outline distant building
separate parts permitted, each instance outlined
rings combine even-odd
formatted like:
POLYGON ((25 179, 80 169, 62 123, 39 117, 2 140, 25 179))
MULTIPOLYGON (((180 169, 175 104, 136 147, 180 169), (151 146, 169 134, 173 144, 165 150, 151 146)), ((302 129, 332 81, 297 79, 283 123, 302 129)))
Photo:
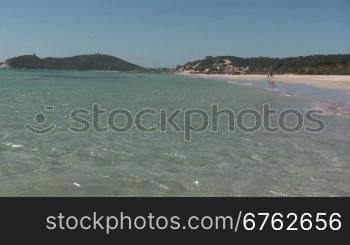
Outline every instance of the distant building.
POLYGON ((226 74, 242 74, 240 75, 247 74, 245 73, 249 70, 249 66, 245 67, 236 67, 232 65, 227 65, 226 68, 226 74))
POLYGON ((228 65, 226 68, 226 74, 233 74, 234 72, 234 66, 232 65, 228 65))
POLYGON ((0 63, 0 69, 6 69, 10 67, 5 63, 0 63))

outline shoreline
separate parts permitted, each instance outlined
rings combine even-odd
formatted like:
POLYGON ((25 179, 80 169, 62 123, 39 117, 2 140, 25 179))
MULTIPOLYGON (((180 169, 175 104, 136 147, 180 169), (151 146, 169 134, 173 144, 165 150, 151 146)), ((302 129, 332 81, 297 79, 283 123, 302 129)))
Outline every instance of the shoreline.
POLYGON ((292 74, 278 75, 274 75, 273 79, 268 79, 266 75, 256 75, 252 74, 244 75, 239 75, 217 74, 196 74, 186 73, 176 73, 180 75, 185 75, 197 77, 216 79, 241 80, 271 80, 276 82, 280 82, 294 84, 303 84, 321 88, 334 89, 343 90, 350 96, 350 75, 296 75, 292 74))

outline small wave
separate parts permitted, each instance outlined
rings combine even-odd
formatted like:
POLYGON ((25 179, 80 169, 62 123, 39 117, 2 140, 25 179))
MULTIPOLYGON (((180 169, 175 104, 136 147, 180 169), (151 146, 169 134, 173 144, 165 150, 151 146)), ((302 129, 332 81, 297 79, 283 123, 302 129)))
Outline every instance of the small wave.
POLYGON ((23 145, 19 144, 15 144, 7 142, 8 143, 4 143, 2 144, 11 148, 18 149, 19 148, 23 148, 23 145))
POLYGON ((168 189, 169 191, 169 187, 163 184, 159 184, 159 187, 162 189, 167 191, 168 189))
POLYGON ((107 73, 117 73, 120 71, 106 70, 91 70, 92 72, 107 73))
POLYGON ((225 82, 231 84, 236 85, 249 86, 253 86, 253 84, 252 83, 242 82, 238 82, 230 80, 228 80, 225 82))
POLYGON ((80 187, 82 186, 78 183, 76 182, 73 183, 74 186, 79 188, 80 187))
POLYGON ((282 91, 280 89, 274 88, 265 88, 265 90, 279 92, 277 91, 282 91))
POLYGON ((251 158, 256 161, 260 162, 264 162, 263 161, 259 155, 252 155, 251 158))
POLYGON ((197 186, 198 187, 200 187, 199 182, 198 180, 194 181, 193 180, 193 184, 197 186))
POLYGON ((289 195, 286 193, 278 192, 271 190, 270 189, 270 193, 276 196, 281 196, 286 197, 289 195))
POLYGON ((315 110, 319 110, 324 112, 324 115, 331 116, 329 115, 341 116, 350 115, 350 106, 345 105, 343 104, 339 105, 325 104, 315 104, 317 105, 312 105, 310 109, 315 110))
POLYGON ((280 95, 289 97, 293 96, 297 96, 297 94, 285 93, 281 93, 280 95))
POLYGON ((164 155, 165 155, 172 158, 185 160, 187 157, 181 154, 175 153, 164 153, 164 155))
POLYGON ((294 96, 298 96, 298 94, 294 93, 294 92, 283 89, 273 88, 266 88, 266 90, 276 92, 278 93, 278 95, 289 97, 294 96))
POLYGON ((328 182, 327 180, 323 179, 316 178, 312 177, 310 177, 310 180, 313 181, 328 182))

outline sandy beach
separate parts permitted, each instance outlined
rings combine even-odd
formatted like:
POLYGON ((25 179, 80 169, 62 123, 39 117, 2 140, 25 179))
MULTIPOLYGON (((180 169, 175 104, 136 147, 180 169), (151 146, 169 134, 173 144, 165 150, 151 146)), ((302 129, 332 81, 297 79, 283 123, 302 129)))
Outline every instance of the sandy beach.
MULTIPOLYGON (((350 75, 301 75, 288 74, 284 75, 275 75, 272 80, 279 82, 299 84, 305 84, 313 86, 322 88, 335 89, 340 89, 345 91, 350 95, 350 75)), ((266 75, 237 75, 215 74, 200 74, 178 73, 184 75, 196 76, 198 77, 219 79, 240 80, 266 80, 268 79, 266 75)))

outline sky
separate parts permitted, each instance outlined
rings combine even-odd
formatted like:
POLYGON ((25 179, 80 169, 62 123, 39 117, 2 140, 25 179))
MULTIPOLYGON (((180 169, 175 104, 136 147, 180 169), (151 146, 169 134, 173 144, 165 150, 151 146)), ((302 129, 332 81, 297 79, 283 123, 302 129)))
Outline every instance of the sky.
POLYGON ((271 57, 282 57, 315 54, 350 53, 350 0, 245 0, 114 0, 30 0, 0 0, 0 61, 19 55, 36 53, 40 57, 62 57, 82 54, 101 53, 109 54, 146 67, 171 67, 208 56, 230 55, 244 57, 266 56, 271 57))

